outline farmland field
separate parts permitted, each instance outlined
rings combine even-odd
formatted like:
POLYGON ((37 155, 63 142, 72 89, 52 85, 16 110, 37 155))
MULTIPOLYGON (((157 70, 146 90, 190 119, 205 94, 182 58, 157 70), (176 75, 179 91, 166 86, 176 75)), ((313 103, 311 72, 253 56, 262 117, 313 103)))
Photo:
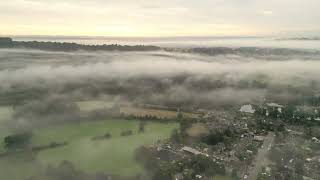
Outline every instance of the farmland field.
POLYGON ((106 109, 111 108, 113 107, 114 103, 106 101, 92 100, 90 101, 79 101, 76 103, 80 109, 80 110, 84 112, 88 112, 96 110, 106 109))
POLYGON ((142 168, 134 159, 134 150, 142 145, 155 143, 158 140, 168 138, 172 130, 179 126, 173 122, 168 124, 152 122, 146 124, 144 133, 138 133, 139 122, 134 120, 105 120, 107 121, 84 122, 77 124, 68 124, 66 125, 34 130, 34 135, 32 141, 32 145, 45 145, 54 142, 68 142, 69 144, 63 147, 42 151, 38 153, 33 161, 27 160, 22 160, 25 158, 8 157, 0 159, 0 169, 5 170, 1 175, 7 179, 16 180, 20 180, 19 178, 28 176, 33 172, 49 165, 56 165, 65 160, 72 162, 77 168, 90 173, 103 172, 125 175, 135 175, 142 172, 142 168), (111 139, 99 141, 92 141, 91 138, 97 136, 103 135, 108 132, 112 135, 111 139), (121 131, 132 130, 134 135, 125 137, 120 136, 121 131), (19 174, 12 170, 18 168, 19 174))
MULTIPOLYGON (((121 114, 128 116, 144 117, 149 116, 155 117, 163 119, 176 119, 178 114, 177 111, 171 110, 152 108, 148 108, 135 106, 127 103, 128 104, 123 103, 125 104, 120 105, 119 109, 121 114)), ((81 101, 77 102, 77 104, 80 110, 85 113, 94 111, 99 110, 108 109, 112 108, 115 104, 111 102, 99 100, 91 100, 89 101, 81 101)), ((182 117, 187 118, 198 118, 200 115, 196 113, 185 112, 181 112, 182 117)))

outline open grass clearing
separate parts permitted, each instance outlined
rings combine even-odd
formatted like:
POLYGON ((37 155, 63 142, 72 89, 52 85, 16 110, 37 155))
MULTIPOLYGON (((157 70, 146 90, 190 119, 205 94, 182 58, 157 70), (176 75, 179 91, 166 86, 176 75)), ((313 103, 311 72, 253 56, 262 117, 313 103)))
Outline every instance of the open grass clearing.
MULTIPOLYGON (((14 172, 19 171, 22 177, 27 177, 36 165, 40 165, 45 168, 48 164, 56 165, 65 160, 72 162, 77 168, 90 173, 103 172, 131 176, 142 172, 143 168, 134 160, 134 153, 137 148, 143 145, 152 144, 158 140, 168 138, 174 128, 178 128, 178 124, 174 123, 169 123, 167 124, 155 122, 148 122, 143 133, 138 134, 139 121, 133 120, 106 120, 104 121, 82 122, 78 124, 69 124, 56 126, 48 128, 37 129, 33 131, 34 135, 32 141, 33 145, 45 145, 54 142, 63 142, 65 141, 69 143, 67 146, 43 151, 37 154, 35 159, 32 163, 28 161, 20 160, 15 157, 9 157, 4 159, 0 159, 0 168, 3 167, 10 170, 2 173, 2 177, 7 177, 10 179, 19 180, 14 172), (111 139, 99 141, 92 141, 90 138, 104 134, 109 132, 112 136, 111 139), (132 130, 134 135, 125 137, 120 136, 121 131, 132 130), (26 167, 32 170, 24 171, 25 167, 26 167), (12 158, 13 158, 15 163, 10 163, 12 158), (16 171, 11 170, 16 168, 16 171)), ((36 168, 40 171, 42 168, 36 168)))

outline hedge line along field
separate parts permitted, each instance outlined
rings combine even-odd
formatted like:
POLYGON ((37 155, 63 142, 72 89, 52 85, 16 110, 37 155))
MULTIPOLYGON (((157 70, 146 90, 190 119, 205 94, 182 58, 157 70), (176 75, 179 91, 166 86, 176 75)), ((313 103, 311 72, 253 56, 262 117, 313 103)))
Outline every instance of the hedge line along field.
POLYGON ((179 127, 177 123, 166 123, 149 122, 146 124, 144 133, 138 133, 139 121, 133 120, 107 120, 103 121, 82 122, 78 124, 68 124, 34 130, 32 141, 33 146, 46 145, 52 142, 68 142, 67 146, 42 151, 38 153, 33 161, 23 160, 23 158, 9 157, 0 160, 0 168, 5 173, 1 173, 3 178, 15 180, 20 180, 19 177, 24 177, 28 176, 37 169, 40 170, 40 166, 44 168, 48 165, 57 165, 64 160, 70 161, 78 168, 89 173, 103 172, 115 174, 128 175, 128 176, 135 175, 143 171, 143 169, 134 159, 134 151, 140 146, 154 143, 158 140, 170 137, 172 130, 179 127), (109 133, 113 136, 109 139, 98 141, 91 141, 92 137, 104 135, 105 133, 109 133), (132 130, 134 135, 124 137, 120 135, 121 131, 132 130), (28 166, 28 170, 23 169, 28 166), (16 169, 11 172, 10 169, 16 169))
MULTIPOLYGON (((120 113, 125 114, 123 115, 130 116, 143 117, 150 116, 165 119, 176 119, 178 114, 177 113, 176 111, 165 110, 153 109, 149 108, 131 107, 121 107, 120 109, 120 113)), ((189 113, 183 112, 181 113, 184 118, 196 118, 200 115, 199 114, 189 113)))

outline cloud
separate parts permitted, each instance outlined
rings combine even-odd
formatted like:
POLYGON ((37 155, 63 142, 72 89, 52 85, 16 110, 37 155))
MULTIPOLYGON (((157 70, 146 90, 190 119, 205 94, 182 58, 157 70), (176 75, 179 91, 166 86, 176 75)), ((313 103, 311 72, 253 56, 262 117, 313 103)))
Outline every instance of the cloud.
POLYGON ((273 11, 269 10, 265 10, 261 12, 263 15, 273 15, 273 11))
POLYGON ((12 34, 37 34, 84 35, 127 36, 167 36, 190 35, 200 35, 204 36, 213 35, 250 35, 272 33, 277 33, 281 31, 306 30, 304 31, 319 30, 318 21, 320 14, 316 7, 320 7, 320 2, 316 0, 311 0, 304 2, 297 0, 285 0, 281 1, 271 0, 263 0, 259 1, 249 0, 239 2, 234 0, 223 1, 221 0, 186 1, 176 0, 164 0, 160 2, 142 0, 136 1, 123 0, 119 1, 110 0, 106 1, 99 0, 89 1, 62 0, 52 1, 48 1, 30 0, 26 1, 18 0, 13 0, 1 3, 0 10, 2 12, 0 18, 2 25, 0 29, 3 33, 12 34), (223 24, 233 25, 235 28, 224 29, 223 24), (22 24, 29 25, 19 31, 18 26, 22 24), (125 26, 130 31, 117 31, 125 26), (262 16, 270 16, 271 14, 274 18, 267 20, 262 16), (257 10, 263 10, 258 13, 264 15, 257 17, 257 10), (121 26, 115 28, 114 24, 119 24, 120 22, 121 26), (215 24, 219 26, 213 27, 209 24, 215 24))
POLYGON ((237 56, 231 55, 207 56, 196 54, 189 54, 170 52, 130 52, 126 53, 110 52, 97 52, 55 53, 39 51, 23 51, 17 50, 13 51, 1 50, 0 55, 1 62, 0 79, 0 95, 9 92, 45 92, 44 98, 51 94, 65 94, 68 98, 83 99, 102 97, 124 101, 180 106, 215 108, 223 106, 235 106, 248 102, 258 102, 266 98, 275 99, 283 103, 300 98, 301 94, 309 94, 311 89, 320 85, 320 77, 318 56, 311 57, 304 55, 298 56, 289 54, 284 60, 282 56, 271 55, 271 60, 266 55, 247 57, 245 52, 237 56))

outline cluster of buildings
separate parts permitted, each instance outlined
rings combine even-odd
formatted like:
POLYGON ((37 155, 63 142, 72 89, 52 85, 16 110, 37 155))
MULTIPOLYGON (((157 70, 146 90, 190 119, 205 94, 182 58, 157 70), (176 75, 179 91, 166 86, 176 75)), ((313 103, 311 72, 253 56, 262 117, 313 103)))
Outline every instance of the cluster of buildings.
MULTIPOLYGON (((250 104, 246 104, 240 107, 239 112, 247 114, 253 114, 257 113, 268 117, 280 117, 285 114, 284 110, 289 107, 284 106, 276 103, 265 103, 264 105, 260 106, 250 104)), ((318 121, 320 122, 320 107, 306 106, 296 106, 291 110, 287 112, 287 115, 292 116, 289 118, 298 119, 302 119, 318 121)))
POLYGON ((276 103, 266 103, 265 105, 261 106, 256 106, 251 104, 247 104, 242 106, 241 107, 239 111, 242 113, 246 113, 253 114, 257 112, 258 111, 262 112, 265 116, 270 116, 272 112, 282 113, 283 111, 284 106, 276 103))

